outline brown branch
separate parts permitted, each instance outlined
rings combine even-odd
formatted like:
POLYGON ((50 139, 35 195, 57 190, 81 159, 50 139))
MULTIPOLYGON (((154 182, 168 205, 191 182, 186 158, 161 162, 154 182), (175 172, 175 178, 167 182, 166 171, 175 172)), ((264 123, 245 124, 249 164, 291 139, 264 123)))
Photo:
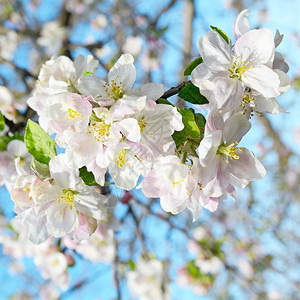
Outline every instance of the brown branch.
POLYGON ((187 85, 191 83, 191 81, 185 81, 187 82, 183 82, 178 85, 179 86, 173 87, 171 88, 164 93, 160 98, 165 99, 166 99, 172 96, 177 94, 187 85))

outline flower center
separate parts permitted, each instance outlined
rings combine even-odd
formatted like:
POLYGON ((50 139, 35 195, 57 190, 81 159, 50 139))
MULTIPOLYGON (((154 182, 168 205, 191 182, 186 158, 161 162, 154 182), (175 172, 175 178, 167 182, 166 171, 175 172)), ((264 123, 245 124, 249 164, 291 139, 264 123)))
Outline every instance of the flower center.
POLYGON ((173 187, 174 189, 176 185, 180 183, 183 183, 184 181, 184 179, 176 182, 172 182, 173 187))
POLYGON ((70 119, 75 119, 73 118, 79 117, 83 118, 83 115, 79 114, 78 112, 74 110, 69 108, 70 109, 67 109, 68 114, 70 119))
POLYGON ((100 143, 107 141, 110 133, 110 126, 112 125, 107 124, 103 121, 99 121, 101 122, 91 122, 90 126, 88 128, 87 132, 88 134, 92 134, 93 133, 95 140, 100 143))
MULTIPOLYGON (((250 62, 249 60, 247 63, 244 61, 234 60, 232 67, 227 70, 230 72, 229 77, 235 79, 241 80, 242 75, 249 69, 254 66, 252 65, 248 66, 248 65, 250 62)), ((239 58, 238 56, 237 58, 239 58)))
POLYGON ((126 149, 124 149, 120 151, 115 161, 115 165, 116 164, 121 168, 124 164, 127 165, 131 165, 127 162, 126 161, 126 149))
POLYGON ((224 144, 220 145, 217 151, 217 154, 221 155, 225 157, 225 162, 227 163, 229 162, 228 158, 233 159, 239 159, 239 157, 236 152, 237 150, 242 151, 242 148, 240 148, 235 146, 239 143, 237 141, 227 146, 224 144))
POLYGON ((145 127, 147 123, 144 121, 144 117, 142 117, 142 118, 138 120, 138 122, 141 132, 143 132, 145 127))
POLYGON ((253 107, 254 107, 258 106, 255 103, 255 98, 252 94, 251 92, 245 92, 243 98, 241 105, 242 106, 243 114, 245 115, 249 107, 250 109, 250 117, 253 116, 253 107))
POLYGON ((75 193, 73 191, 69 190, 63 190, 63 194, 62 195, 57 201, 57 203, 61 203, 59 202, 63 201, 65 202, 65 206, 68 205, 69 205, 70 210, 72 210, 74 206, 73 202, 74 200, 74 195, 75 193))
MULTIPOLYGON (((115 80, 111 80, 111 84, 107 83, 106 82, 103 86, 107 95, 111 98, 115 100, 116 101, 124 96, 124 94, 123 90, 124 86, 122 83, 122 82, 117 83, 115 80)), ((117 75, 116 80, 118 77, 117 75)))

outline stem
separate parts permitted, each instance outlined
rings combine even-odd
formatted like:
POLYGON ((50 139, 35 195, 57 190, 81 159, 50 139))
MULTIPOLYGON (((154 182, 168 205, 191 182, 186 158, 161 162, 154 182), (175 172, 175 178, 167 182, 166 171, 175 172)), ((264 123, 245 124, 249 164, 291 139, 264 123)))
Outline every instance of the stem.
POLYGON ((166 99, 172 96, 177 94, 187 85, 191 83, 191 81, 181 82, 178 86, 174 87, 172 87, 163 94, 160 98, 162 99, 166 99))

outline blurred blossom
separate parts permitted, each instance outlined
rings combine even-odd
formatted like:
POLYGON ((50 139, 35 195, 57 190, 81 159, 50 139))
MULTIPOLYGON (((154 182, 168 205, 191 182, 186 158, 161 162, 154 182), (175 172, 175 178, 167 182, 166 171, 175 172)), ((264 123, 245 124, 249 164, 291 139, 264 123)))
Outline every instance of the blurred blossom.
POLYGON ((203 239, 204 239, 207 234, 207 230, 202 227, 199 226, 195 228, 193 234, 194 239, 198 241, 202 240, 203 239))
POLYGON ((258 14, 259 22, 262 23, 266 22, 269 16, 268 11, 265 9, 261 9, 258 14))
POLYGON ((163 285, 164 276, 163 271, 163 266, 162 262, 154 259, 149 261, 144 261, 142 260, 137 263, 134 271, 129 271, 127 276, 128 280, 128 285, 130 290, 134 296, 141 300, 158 300, 169 299, 168 293, 168 289, 165 285, 163 289, 163 285))
POLYGON ((300 174, 299 166, 298 166, 287 170, 285 174, 285 178, 286 182, 290 188, 293 188, 297 186, 298 184, 299 172, 300 174))
POLYGON ((282 293, 280 291, 276 290, 273 290, 269 291, 267 295, 269 300, 280 300, 284 299, 284 297, 282 293))
POLYGON ((187 247, 188 251, 192 253, 193 254, 195 254, 199 253, 199 252, 201 249, 199 245, 195 242, 191 240, 188 243, 187 247))
POLYGON ((70 12, 76 14, 81 14, 87 11, 89 7, 94 1, 95 0, 67 0, 66 3, 66 9, 70 12))
POLYGON ((125 53, 129 53, 134 56, 138 56, 141 50, 143 41, 142 40, 140 37, 128 36, 126 39, 125 43, 122 48, 123 52, 125 53))
POLYGON ((160 62, 157 56, 154 55, 154 53, 148 50, 144 51, 141 57, 141 62, 142 66, 146 72, 147 72, 158 69, 160 65, 160 62))
POLYGON ((247 279, 252 279, 254 275, 254 270, 252 265, 246 260, 245 259, 239 258, 237 261, 237 265, 240 271, 244 276, 247 279))
POLYGON ((95 263, 100 262, 109 263, 113 261, 115 255, 114 238, 113 230, 104 228, 101 223, 96 230, 91 236, 88 240, 83 240, 79 242, 65 238, 64 237, 63 242, 69 249, 73 249, 87 259, 88 259, 95 263))
POLYGON ((34 300, 35 297, 34 297, 30 295, 26 292, 19 292, 14 295, 10 297, 10 300, 34 300))
POLYGON ((299 145, 300 143, 300 126, 299 126, 295 128, 293 134, 294 139, 299 145))
POLYGON ((142 27, 146 26, 147 25, 147 21, 145 17, 140 15, 136 17, 135 20, 137 26, 142 27))
POLYGON ((1 33, 0 38, 0 55, 3 59, 11 61, 13 59, 15 51, 16 51, 18 44, 19 39, 17 34, 15 31, 9 30, 6 34, 2 35, 1 33))
POLYGON ((96 56, 100 59, 101 59, 106 56, 111 52, 111 50, 110 46, 108 46, 107 44, 103 46, 103 47, 95 49, 94 52, 96 56))
POLYGON ((199 296, 206 295, 208 292, 208 287, 204 286, 199 278, 196 278, 191 275, 185 268, 182 268, 177 271, 177 282, 180 287, 188 287, 190 286, 195 294, 199 296))
POLYGON ((64 39, 67 37, 67 30, 65 27, 61 27, 58 22, 54 21, 45 24, 41 32, 41 37, 37 38, 37 42, 40 46, 45 47, 46 55, 51 56, 58 53, 60 50, 63 44, 64 39))
POLYGON ((217 274, 223 265, 222 261, 217 257, 213 257, 208 259, 198 258, 195 261, 195 265, 200 269, 202 273, 209 273, 215 275, 217 274))
POLYGON ((13 261, 12 261, 9 267, 9 272, 13 275, 24 272, 25 271, 25 267, 23 263, 21 261, 15 260, 13 261))
POLYGON ((93 28, 97 30, 101 29, 106 27, 108 22, 106 16, 103 14, 99 14, 95 19, 91 20, 91 22, 90 23, 93 28))
POLYGON ((56 286, 51 283, 47 283, 42 286, 40 290, 40 295, 39 295, 41 300, 56 300, 60 299, 60 294, 56 286))

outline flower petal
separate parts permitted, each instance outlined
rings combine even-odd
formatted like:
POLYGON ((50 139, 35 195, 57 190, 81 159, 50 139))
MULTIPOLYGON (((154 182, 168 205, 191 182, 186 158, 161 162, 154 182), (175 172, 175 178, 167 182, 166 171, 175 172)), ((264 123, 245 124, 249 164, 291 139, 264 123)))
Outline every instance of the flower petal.
POLYGON ((269 29, 264 28, 262 29, 257 29, 251 30, 242 35, 236 42, 234 47, 234 51, 235 55, 241 59, 241 61, 248 62, 249 60, 251 64, 267 64, 271 60, 273 61, 275 50, 275 46, 272 33, 269 29))
POLYGON ((224 131, 223 135, 227 145, 229 145, 235 142, 240 142, 240 141, 245 134, 249 131, 251 127, 251 123, 246 119, 242 112, 240 112, 233 115, 225 121, 224 127, 224 131))
POLYGON ((231 55, 231 51, 230 47, 222 37, 218 33, 211 31, 202 36, 198 41, 198 47, 200 54, 203 59, 205 64, 213 71, 222 71, 230 65, 232 60, 231 55))
POLYGON ((254 181, 262 179, 266 174, 266 171, 264 167, 259 160, 255 158, 252 152, 245 148, 242 148, 242 151, 238 152, 239 159, 231 159, 229 165, 229 172, 237 178, 240 179, 254 181))
POLYGON ((250 30, 250 26, 248 18, 249 12, 250 14, 250 9, 244 9, 243 11, 239 13, 239 15, 235 18, 233 26, 233 32, 236 39, 237 39, 242 35, 250 30))
POLYGON ((279 88, 280 84, 280 80, 278 74, 271 69, 266 66, 262 65, 258 65, 252 67, 246 71, 242 77, 242 80, 246 86, 256 90, 264 96, 269 98, 278 96, 280 95, 279 88))

